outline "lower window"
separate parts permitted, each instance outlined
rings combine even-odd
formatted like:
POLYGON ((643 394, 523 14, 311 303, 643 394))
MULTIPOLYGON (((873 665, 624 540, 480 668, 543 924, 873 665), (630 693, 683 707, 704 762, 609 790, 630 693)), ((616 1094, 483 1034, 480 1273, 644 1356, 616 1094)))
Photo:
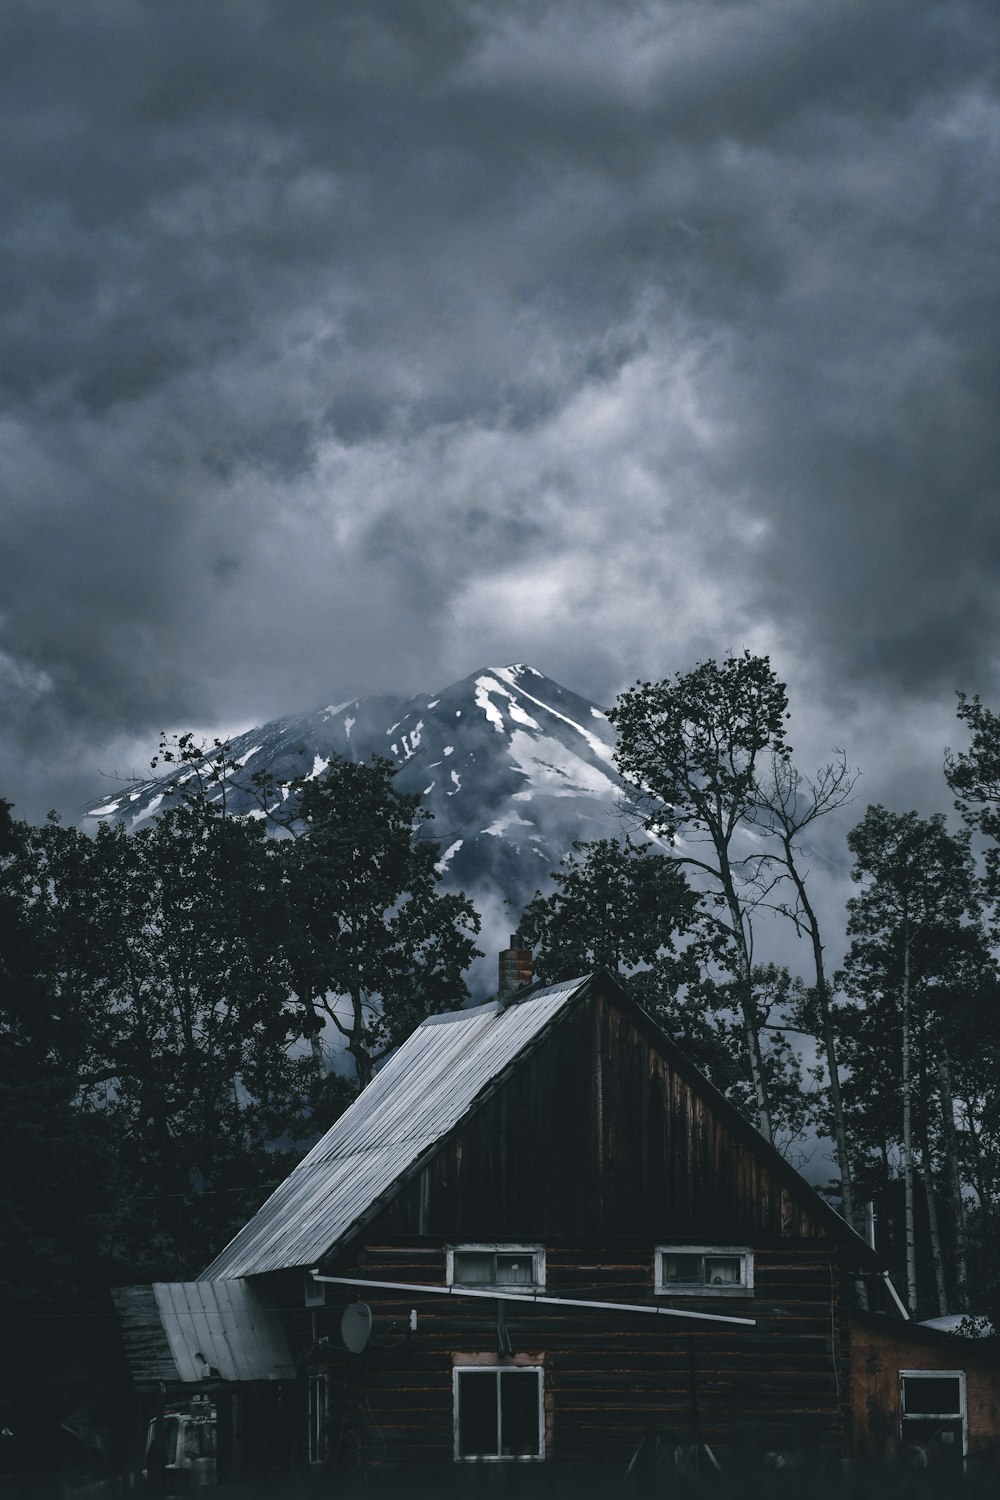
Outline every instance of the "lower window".
POLYGON ((456 1367, 454 1372, 455 1430, 455 1457, 459 1460, 538 1460, 544 1458, 543 1391, 543 1373, 540 1367, 456 1367))
POLYGON ((905 1371, 900 1371, 900 1401, 902 1440, 914 1460, 924 1466, 934 1465, 948 1459, 963 1459, 966 1447, 966 1431, 965 1374, 958 1371, 905 1371))

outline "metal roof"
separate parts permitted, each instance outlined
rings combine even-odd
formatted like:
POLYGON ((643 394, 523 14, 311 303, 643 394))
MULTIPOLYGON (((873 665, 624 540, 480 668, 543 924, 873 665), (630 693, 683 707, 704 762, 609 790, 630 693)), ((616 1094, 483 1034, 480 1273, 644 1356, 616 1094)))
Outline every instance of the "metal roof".
POLYGON ((587 976, 540 990, 506 1007, 497 1001, 473 1009, 429 1017, 391 1058, 347 1110, 204 1272, 205 1279, 234 1278, 289 1268, 314 1266, 438 1143, 468 1114, 487 1089, 571 1003, 588 983, 587 976))
POLYGON ((215 1376, 227 1381, 273 1380, 292 1377, 296 1371, 278 1314, 265 1307, 251 1284, 236 1280, 166 1283, 115 1289, 114 1296, 121 1318, 128 1359, 135 1379, 197 1383, 215 1376))

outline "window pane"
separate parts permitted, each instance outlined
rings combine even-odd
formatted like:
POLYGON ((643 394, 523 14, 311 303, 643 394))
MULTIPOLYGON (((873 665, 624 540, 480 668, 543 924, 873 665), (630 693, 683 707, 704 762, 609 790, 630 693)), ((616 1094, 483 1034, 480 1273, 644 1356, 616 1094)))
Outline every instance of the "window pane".
POLYGON ((500 1372, 501 1420, 501 1451, 504 1456, 521 1457, 533 1457, 539 1454, 538 1396, 540 1375, 537 1371, 505 1371, 500 1372))
POLYGON ((669 1283, 702 1284, 704 1277, 702 1256, 694 1254, 669 1254, 664 1257, 664 1282, 669 1283))
POLYGON ((714 1286, 723 1285, 742 1285, 742 1258, 738 1256, 711 1256, 705 1258, 705 1284, 714 1286))
POLYGON ((534 1257, 529 1251, 514 1254, 498 1253, 496 1257, 496 1285, 534 1285, 534 1257))
POLYGON ((903 1392, 904 1412, 908 1415, 926 1413, 959 1415, 961 1411, 960 1394, 960 1382, 956 1377, 934 1377, 925 1378, 903 1377, 903 1392))
POLYGON ((491 1252, 455 1251, 454 1256, 454 1266, 453 1279, 455 1284, 473 1286, 494 1284, 495 1274, 495 1255, 491 1252))
POLYGON ((497 1441, 497 1372, 477 1371, 459 1371, 458 1382, 458 1418, 459 1436, 458 1451, 460 1457, 498 1456, 497 1441))
POLYGON ((184 1435, 184 1456, 188 1459, 209 1458, 215 1456, 215 1425, 205 1422, 186 1424, 184 1435))

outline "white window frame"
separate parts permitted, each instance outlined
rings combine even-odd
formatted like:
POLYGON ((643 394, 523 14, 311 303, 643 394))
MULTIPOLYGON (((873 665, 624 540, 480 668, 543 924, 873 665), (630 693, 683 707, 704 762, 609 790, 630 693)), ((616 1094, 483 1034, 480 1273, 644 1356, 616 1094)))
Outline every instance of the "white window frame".
POLYGON ((671 1244, 656 1246, 654 1257, 654 1289, 656 1295, 692 1297, 746 1297, 754 1295, 754 1257, 752 1248, 745 1246, 721 1245, 689 1245, 671 1244), (667 1255, 689 1255, 739 1257, 741 1262, 742 1281, 736 1285, 714 1285, 706 1283, 677 1283, 667 1282, 664 1275, 664 1262, 667 1255))
POLYGON ((454 1461, 461 1463, 538 1463, 544 1461, 546 1454, 545 1441, 544 1366, 540 1364, 506 1363, 494 1363, 472 1364, 464 1362, 453 1366, 453 1411, 454 1461), (489 1455, 461 1455, 460 1450, 459 1397, 460 1379, 463 1373, 494 1373, 497 1377, 497 1448, 501 1447, 501 1428, 500 1375, 512 1372, 536 1374, 538 1406, 538 1453, 530 1455, 507 1455, 500 1453, 489 1455))
POLYGON ((954 1421, 960 1419, 962 1426, 962 1460, 968 1456, 968 1423, 966 1377, 965 1371, 937 1369, 899 1369, 899 1405, 901 1441, 906 1442, 907 1422, 940 1421, 954 1421), (927 1412, 907 1414, 905 1410, 904 1381, 919 1379, 956 1379, 959 1384, 959 1411, 946 1413, 927 1412))
POLYGON ((544 1291, 546 1283, 546 1257, 545 1246, 538 1244, 514 1244, 498 1242, 478 1242, 450 1245, 446 1247, 446 1281, 449 1286, 469 1286, 476 1290, 489 1290, 493 1288, 504 1291, 544 1291), (533 1280, 529 1283, 505 1283, 491 1282, 463 1283, 455 1281, 455 1255, 467 1253, 532 1256, 533 1280))

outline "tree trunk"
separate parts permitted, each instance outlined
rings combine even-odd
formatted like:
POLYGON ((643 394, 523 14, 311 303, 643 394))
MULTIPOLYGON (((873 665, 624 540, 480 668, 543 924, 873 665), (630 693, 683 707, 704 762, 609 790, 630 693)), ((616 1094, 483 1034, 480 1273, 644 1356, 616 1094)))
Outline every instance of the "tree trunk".
POLYGON ((368 1043, 368 1034, 364 1019, 363 1002, 360 990, 351 989, 351 995, 353 1018, 353 1027, 348 1047, 355 1062, 359 1086, 363 1090, 370 1082, 374 1073, 374 1063, 368 1043))
POLYGON ((957 1137, 954 1119, 954 1105, 950 1074, 950 1060, 946 1051, 942 1048, 938 1062, 938 1076, 942 1118, 942 1133, 945 1155, 945 1167, 949 1204, 953 1221, 954 1251, 955 1293, 958 1310, 968 1311, 968 1276, 966 1252, 966 1231, 964 1207, 962 1198, 957 1137))
POLYGON ((911 1042, 910 990, 911 986, 910 963, 910 940, 908 918, 904 914, 903 927, 903 946, 904 966, 902 996, 902 1043, 901 1052, 905 1221, 907 1294, 908 1310, 914 1317, 917 1309, 917 1283, 914 1192, 914 1169, 912 1131, 911 1042))
POLYGON ((326 1064, 319 1033, 314 1031, 310 1036, 310 1047, 313 1066, 318 1078, 324 1079, 326 1075, 326 1064))
POLYGON ((823 1044, 830 1081, 830 1097, 834 1123, 834 1137, 838 1166, 840 1170, 843 1216, 852 1227, 861 1232, 854 1210, 852 1178, 843 1101, 836 1050, 836 1045, 819 923, 796 865, 790 835, 783 838, 786 867, 794 884, 810 936, 813 953, 817 1000, 823 1044))
POLYGON ((925 1128, 922 1144, 922 1176, 927 1209, 931 1252, 937 1294, 939 1315, 943 1317, 948 1313, 948 1301, 944 1262, 942 1251, 936 1197, 933 1182, 932 1165, 927 1133, 925 1128))
POLYGON ((750 960, 740 907, 734 891, 726 891, 736 951, 736 964, 741 993, 741 1004, 746 1042, 750 1061, 751 1077, 757 1106, 758 1128, 769 1142, 773 1140, 773 1136, 759 1032, 754 1011, 752 981, 750 960))

